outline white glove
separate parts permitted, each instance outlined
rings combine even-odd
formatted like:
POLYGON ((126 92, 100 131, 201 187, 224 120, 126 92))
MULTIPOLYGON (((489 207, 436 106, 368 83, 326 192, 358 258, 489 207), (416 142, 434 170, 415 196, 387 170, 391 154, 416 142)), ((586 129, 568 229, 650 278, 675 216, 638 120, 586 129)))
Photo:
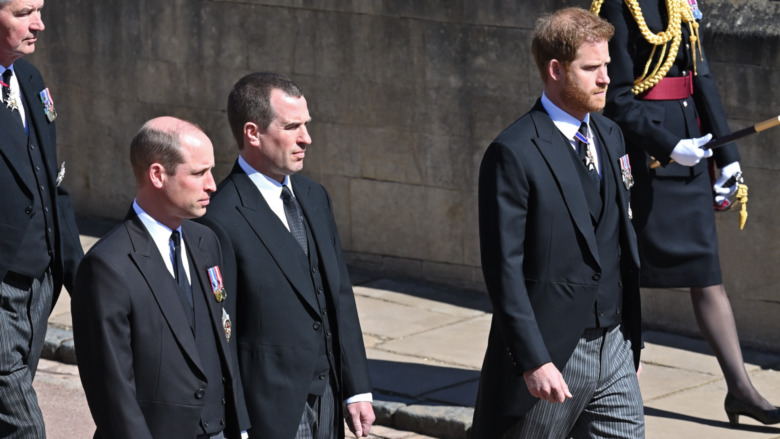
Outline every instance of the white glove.
POLYGON ((712 136, 711 134, 706 134, 708 135, 698 138, 680 140, 673 150, 671 156, 674 161, 685 166, 694 166, 703 158, 711 157, 714 152, 710 149, 705 149, 699 148, 711 140, 712 136))
POLYGON ((726 187, 722 186, 737 173, 741 174, 741 168, 738 162, 733 162, 721 168, 720 177, 715 182, 713 186, 713 190, 716 194, 715 201, 718 204, 729 197, 733 196, 737 191, 739 182, 735 180, 732 186, 726 187))

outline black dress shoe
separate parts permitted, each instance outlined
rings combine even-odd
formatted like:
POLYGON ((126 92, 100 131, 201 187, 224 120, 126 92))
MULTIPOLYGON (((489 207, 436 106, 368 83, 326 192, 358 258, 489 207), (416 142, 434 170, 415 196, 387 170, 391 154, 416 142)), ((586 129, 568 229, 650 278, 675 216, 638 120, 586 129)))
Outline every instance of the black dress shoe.
POLYGON ((780 423, 780 408, 775 407, 773 410, 765 410, 751 404, 738 399, 728 393, 725 399, 724 406, 730 424, 734 427, 738 426, 739 416, 742 415, 748 416, 766 425, 780 423))

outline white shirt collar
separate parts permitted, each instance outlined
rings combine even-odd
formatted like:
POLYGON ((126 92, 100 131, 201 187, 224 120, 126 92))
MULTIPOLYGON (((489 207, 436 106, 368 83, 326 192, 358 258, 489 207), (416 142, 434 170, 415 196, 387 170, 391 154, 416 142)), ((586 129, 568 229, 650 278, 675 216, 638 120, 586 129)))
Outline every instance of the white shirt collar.
POLYGON ((238 160, 239 165, 258 189, 268 205, 289 231, 289 227, 284 210, 284 205, 281 196, 282 185, 285 183, 294 195, 294 190, 292 186, 290 177, 286 175, 283 184, 263 174, 255 169, 250 165, 246 161, 243 157, 239 155, 238 160))
MULTIPOLYGON (((138 205, 137 200, 133 201, 133 209, 140 219, 151 236, 163 259, 169 272, 173 275, 175 273, 172 262, 173 258, 169 242, 173 230, 169 228, 155 219, 147 213, 138 205)), ((183 266, 189 278, 189 266, 185 243, 180 225, 177 229, 181 237, 181 249, 183 266)))
MULTIPOLYGON (((541 100, 543 106, 553 121, 556 126, 564 135, 568 139, 574 139, 575 135, 578 131, 582 121, 578 120, 557 106, 543 93, 541 100)), ((588 135, 592 138, 589 123, 590 116, 588 112, 585 117, 584 121, 588 126, 588 135)))

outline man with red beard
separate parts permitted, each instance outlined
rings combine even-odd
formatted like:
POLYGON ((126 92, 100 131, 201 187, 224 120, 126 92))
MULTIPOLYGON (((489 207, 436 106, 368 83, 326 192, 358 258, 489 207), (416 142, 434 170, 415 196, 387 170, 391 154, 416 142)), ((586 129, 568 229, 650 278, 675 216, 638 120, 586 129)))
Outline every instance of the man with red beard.
POLYGON ((611 24, 584 10, 569 7, 538 20, 531 47, 544 84, 544 92, 533 108, 501 133, 487 149, 480 168, 479 187, 480 236, 483 273, 494 312, 471 432, 473 438, 545 438, 580 437, 644 438, 643 406, 638 381, 641 330, 636 237, 630 222, 629 189, 633 182, 619 126, 595 112, 603 109, 607 87, 608 43, 614 30, 611 24))

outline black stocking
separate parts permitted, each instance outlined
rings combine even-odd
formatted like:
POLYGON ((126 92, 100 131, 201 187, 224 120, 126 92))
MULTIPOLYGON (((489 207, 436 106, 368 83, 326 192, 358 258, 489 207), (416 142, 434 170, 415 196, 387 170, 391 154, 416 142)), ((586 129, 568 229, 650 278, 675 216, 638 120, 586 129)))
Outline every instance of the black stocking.
POLYGON ((714 351, 726 381, 729 393, 737 398, 767 410, 775 408, 760 395, 751 382, 745 368, 732 310, 725 289, 722 284, 700 288, 691 288, 691 296, 694 312, 701 332, 705 339, 714 351))

